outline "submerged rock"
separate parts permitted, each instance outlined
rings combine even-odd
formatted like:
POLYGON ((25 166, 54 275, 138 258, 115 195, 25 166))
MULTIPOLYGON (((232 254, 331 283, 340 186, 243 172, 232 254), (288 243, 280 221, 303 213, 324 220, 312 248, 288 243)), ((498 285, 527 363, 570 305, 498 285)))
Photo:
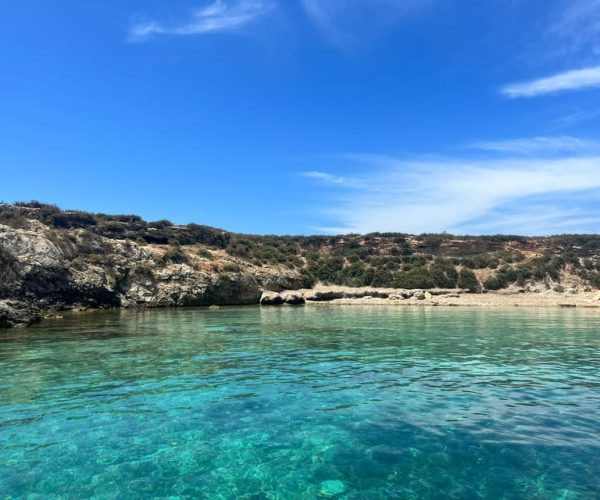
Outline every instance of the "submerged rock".
POLYGON ((344 493, 347 489, 346 485, 342 481, 338 480, 326 480, 321 483, 320 491, 321 495, 329 497, 333 497, 344 493))

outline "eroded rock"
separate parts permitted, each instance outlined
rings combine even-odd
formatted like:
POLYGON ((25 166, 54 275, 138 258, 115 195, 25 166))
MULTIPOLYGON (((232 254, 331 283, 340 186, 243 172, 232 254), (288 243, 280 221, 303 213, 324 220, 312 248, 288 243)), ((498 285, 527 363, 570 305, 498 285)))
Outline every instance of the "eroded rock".
POLYGON ((260 304, 265 306, 280 305, 284 304, 284 300, 280 294, 276 292, 266 291, 261 295, 260 304))
POLYGON ((36 307, 30 304, 24 302, 9 300, 0 300, 0 328, 9 328, 27 326, 41 319, 41 311, 36 307))
POLYGON ((313 291, 304 296, 307 301, 313 301, 317 302, 330 301, 338 299, 344 298, 344 291, 313 291))
POLYGON ((282 295, 282 298, 286 305, 301 305, 305 304, 305 300, 304 296, 300 293, 289 292, 282 295))

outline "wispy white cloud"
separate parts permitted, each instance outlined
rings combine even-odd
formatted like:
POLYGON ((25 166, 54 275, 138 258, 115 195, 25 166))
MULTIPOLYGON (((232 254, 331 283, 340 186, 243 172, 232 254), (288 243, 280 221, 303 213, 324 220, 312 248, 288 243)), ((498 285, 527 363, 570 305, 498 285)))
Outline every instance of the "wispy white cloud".
POLYGON ((190 17, 183 22, 177 23, 169 23, 152 20, 137 23, 130 28, 130 39, 136 41, 144 40, 156 35, 172 35, 183 36, 207 34, 221 32, 231 32, 239 29, 267 13, 273 5, 266 0, 240 0, 235 3, 216 0, 210 4, 192 11, 190 17))
POLYGON ((510 98, 529 97, 533 97, 559 93, 567 91, 576 91, 600 87, 600 66, 596 66, 577 70, 568 71, 551 76, 526 82, 512 84, 502 88, 501 93, 510 98))
POLYGON ((315 179, 324 182, 335 184, 345 184, 348 180, 344 177, 338 176, 331 174, 323 172, 317 171, 309 171, 305 172, 300 173, 303 177, 315 179))
POLYGON ((583 139, 570 136, 560 136, 556 137, 536 137, 497 141, 488 141, 473 143, 471 147, 485 151, 508 154, 529 155, 549 155, 571 153, 583 154, 584 153, 600 153, 600 141, 596 140, 583 139))
POLYGON ((600 54, 600 0, 563 0, 564 7, 560 12, 555 21, 549 27, 547 33, 549 37, 555 40, 559 43, 558 54, 565 54, 579 52, 584 52, 597 55, 600 54))
POLYGON ((301 0, 305 12, 309 18, 313 22, 334 42, 342 45, 356 42, 357 37, 367 34, 380 33, 386 26, 390 26, 417 8, 430 4, 434 0, 301 0))
POLYGON ((600 194, 600 154, 572 154, 565 156, 515 157, 493 156, 483 159, 453 158, 411 161, 375 156, 372 162, 367 155, 362 157, 369 167, 362 170, 371 173, 348 176, 346 183, 339 185, 337 193, 323 209, 332 224, 322 230, 343 233, 366 233, 376 231, 396 231, 416 233, 448 231, 456 233, 506 233, 547 234, 556 232, 587 231, 597 232, 600 228, 600 216, 595 208, 600 194), (595 203, 585 202, 584 192, 596 197, 595 203))
POLYGON ((554 120, 554 125, 558 128, 568 128, 579 123, 591 120, 600 117, 600 109, 595 110, 578 110, 568 114, 560 117, 554 120))

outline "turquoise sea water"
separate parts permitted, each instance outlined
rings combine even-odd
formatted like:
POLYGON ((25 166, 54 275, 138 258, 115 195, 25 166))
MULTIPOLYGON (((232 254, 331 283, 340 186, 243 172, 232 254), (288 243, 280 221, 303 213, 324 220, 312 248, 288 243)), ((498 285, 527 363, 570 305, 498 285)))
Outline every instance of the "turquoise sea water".
POLYGON ((269 308, 194 309, 99 313, 48 321, 30 329, 0 333, 0 497, 40 498, 333 498, 600 498, 600 315, 592 310, 481 310, 437 308, 313 307, 309 308, 269 308))

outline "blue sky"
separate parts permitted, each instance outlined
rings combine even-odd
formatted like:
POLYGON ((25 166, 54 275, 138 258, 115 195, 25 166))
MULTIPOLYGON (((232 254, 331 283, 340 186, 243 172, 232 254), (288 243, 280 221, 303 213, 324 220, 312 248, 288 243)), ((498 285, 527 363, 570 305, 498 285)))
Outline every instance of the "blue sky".
POLYGON ((60 0, 6 0, 0 4, 0 164, 0 201, 36 199, 91 211, 139 214, 149 219, 168 218, 178 223, 197 222, 242 232, 284 234, 373 231, 546 234, 572 232, 598 232, 600 224, 600 0, 144 0, 88 2, 60 0))

